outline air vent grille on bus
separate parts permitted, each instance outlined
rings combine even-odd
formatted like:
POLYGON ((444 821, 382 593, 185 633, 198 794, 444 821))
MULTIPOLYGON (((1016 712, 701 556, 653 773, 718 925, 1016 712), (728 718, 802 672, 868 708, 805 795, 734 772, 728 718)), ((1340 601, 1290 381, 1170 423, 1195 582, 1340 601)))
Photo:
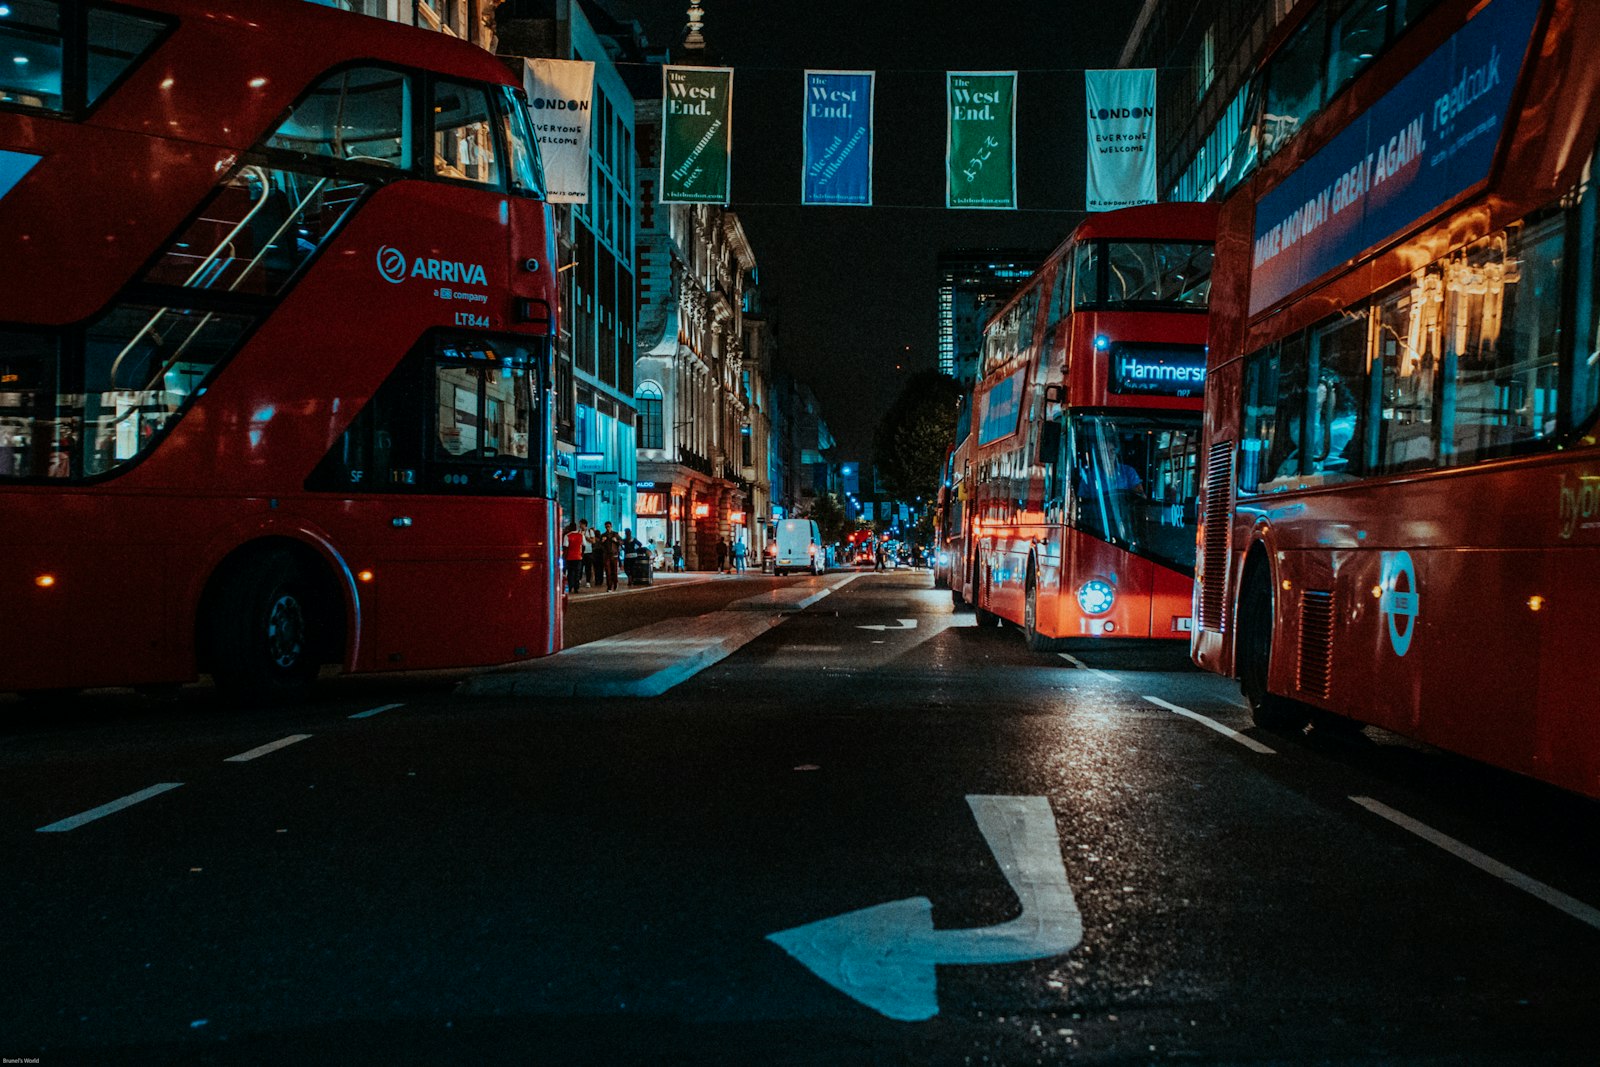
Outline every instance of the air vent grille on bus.
POLYGON ((1203 519, 1205 524, 1203 550, 1203 578, 1200 593, 1200 613, 1199 624, 1203 629, 1219 632, 1224 631, 1225 582, 1228 565, 1228 544, 1231 522, 1229 499, 1233 473, 1233 442, 1219 442, 1212 446, 1207 456, 1203 519))
POLYGON ((1325 591, 1304 591, 1301 603, 1298 678, 1298 687, 1301 692, 1325 698, 1330 696, 1334 613, 1333 593, 1325 591))

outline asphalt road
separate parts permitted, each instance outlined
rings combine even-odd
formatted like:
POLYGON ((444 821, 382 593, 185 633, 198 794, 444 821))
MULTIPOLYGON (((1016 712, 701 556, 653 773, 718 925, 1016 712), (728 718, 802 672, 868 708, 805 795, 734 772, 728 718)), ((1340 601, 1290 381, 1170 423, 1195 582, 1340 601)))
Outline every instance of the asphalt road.
MULTIPOLYGON (((1596 1063, 1600 881, 1597 806, 1390 736, 1275 736, 1252 730, 1231 683, 1189 669, 1180 649, 1029 654, 1014 630, 977 630, 920 571, 862 576, 658 699, 560 701, 457 698, 451 675, 332 682, 304 709, 230 714, 199 687, 168 703, 96 694, 49 713, 0 703, 0 856, 5 857, 0 953, 0 1054, 45 1062, 580 1063, 1596 1063), (872 908, 843 942, 809 925, 872 908), (931 901, 931 929, 908 933, 881 918, 914 911, 931 901), (81 825, 73 817, 164 784, 171 788, 81 825), (844 960, 831 981, 820 974, 835 948, 844 960)), ((576 602, 570 624, 598 636, 681 612, 695 615, 784 580, 753 577, 576 602)))

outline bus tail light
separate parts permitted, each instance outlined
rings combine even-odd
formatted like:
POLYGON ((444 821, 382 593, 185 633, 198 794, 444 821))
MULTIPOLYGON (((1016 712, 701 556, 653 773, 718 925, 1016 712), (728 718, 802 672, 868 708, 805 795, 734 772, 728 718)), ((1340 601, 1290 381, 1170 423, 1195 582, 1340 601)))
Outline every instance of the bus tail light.
POLYGON ((54 575, 50 574, 40 574, 35 579, 35 584, 40 588, 52 588, 56 583, 56 579, 54 575))

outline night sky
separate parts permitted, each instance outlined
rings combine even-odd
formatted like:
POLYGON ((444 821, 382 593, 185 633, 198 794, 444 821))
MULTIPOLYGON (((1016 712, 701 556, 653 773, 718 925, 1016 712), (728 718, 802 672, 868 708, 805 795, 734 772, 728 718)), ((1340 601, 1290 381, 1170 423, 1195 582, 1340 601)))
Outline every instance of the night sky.
MULTIPOLYGON (((764 292, 776 299, 781 364, 814 386, 840 445, 841 459, 868 459, 873 430, 908 372, 937 364, 935 259, 940 249, 970 247, 1053 248, 1082 216, 1085 165, 1082 67, 1114 66, 1139 7, 1138 0, 1002 0, 987 3, 766 0, 703 0, 707 43, 735 70, 732 199, 755 251, 764 292), (1018 70, 1018 211, 944 210, 945 70, 1018 70), (799 207, 803 69, 877 70, 873 208, 799 207)), ((677 40, 688 0, 614 4, 644 22, 652 41, 677 40)))

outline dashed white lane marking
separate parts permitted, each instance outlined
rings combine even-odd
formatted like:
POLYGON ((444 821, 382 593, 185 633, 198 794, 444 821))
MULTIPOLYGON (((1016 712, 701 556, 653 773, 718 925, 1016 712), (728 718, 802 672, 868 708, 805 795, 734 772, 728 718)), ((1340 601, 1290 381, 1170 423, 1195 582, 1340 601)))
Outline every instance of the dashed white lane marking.
POLYGON ((353 719, 362 719, 371 717, 386 711, 396 709, 404 706, 403 703, 392 703, 370 709, 350 715, 348 718, 353 719))
POLYGON ((1504 864, 1455 839, 1369 797, 1349 796, 1352 801, 1396 825, 1447 851, 1481 870, 1514 886, 1596 929, 1600 929, 1600 910, 1582 902, 1504 864))
POLYGON ((181 786, 182 782, 161 783, 81 813, 38 828, 37 832, 45 833, 69 831, 96 820, 181 786))
POLYGON ((1078 669, 1083 670, 1107 680, 1114 681, 1116 680, 1110 673, 1090 667, 1078 658, 1068 653, 1063 652, 1057 654, 1078 669))
POLYGON ((226 758, 224 762, 243 762, 252 760, 309 738, 313 735, 300 734, 289 736, 237 755, 226 758))
POLYGON ((1222 734, 1256 752, 1264 754, 1276 754, 1274 749, 1223 724, 1191 710, 1171 703, 1153 696, 1145 695, 1143 699, 1170 711, 1198 722, 1213 730, 1222 734))

